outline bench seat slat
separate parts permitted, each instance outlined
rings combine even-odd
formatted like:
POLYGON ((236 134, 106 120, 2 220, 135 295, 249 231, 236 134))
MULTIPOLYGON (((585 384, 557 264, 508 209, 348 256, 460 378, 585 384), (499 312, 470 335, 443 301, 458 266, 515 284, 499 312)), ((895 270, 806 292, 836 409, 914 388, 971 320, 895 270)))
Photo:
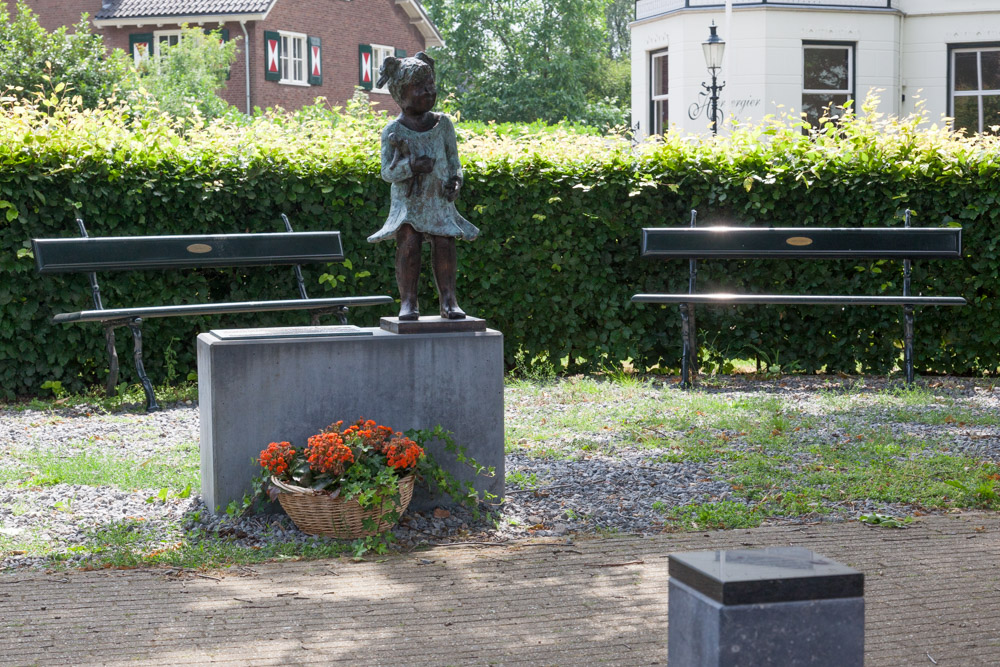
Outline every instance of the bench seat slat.
POLYGON ((339 231, 263 233, 246 234, 36 239, 32 240, 37 269, 41 273, 60 273, 274 265, 343 261, 344 253, 339 231))
POLYGON ((829 258, 877 258, 944 259, 961 257, 961 227, 920 228, 814 228, 683 227, 679 228, 643 228, 641 257, 662 259, 681 258, 829 258))
POLYGON ((94 310, 56 314, 51 321, 55 323, 84 322, 103 322, 134 317, 149 318, 174 316, 295 310, 311 310, 341 306, 351 307, 390 304, 395 301, 391 296, 368 296, 362 297, 319 298, 261 301, 198 304, 94 310))
POLYGON ((800 295, 733 294, 723 293, 700 293, 698 294, 636 294, 630 300, 635 303, 658 303, 662 304, 681 303, 726 305, 759 304, 830 305, 834 304, 853 305, 898 305, 957 306, 967 305, 963 297, 902 296, 800 295))

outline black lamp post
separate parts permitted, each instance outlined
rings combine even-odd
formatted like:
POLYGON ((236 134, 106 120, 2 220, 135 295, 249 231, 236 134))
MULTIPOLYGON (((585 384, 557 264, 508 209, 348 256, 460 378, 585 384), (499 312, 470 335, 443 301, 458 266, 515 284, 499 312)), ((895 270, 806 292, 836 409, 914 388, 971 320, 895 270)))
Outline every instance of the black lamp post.
POLYGON ((702 86, 710 94, 710 112, 711 126, 713 134, 717 134, 718 126, 718 108, 719 92, 726 86, 724 81, 720 86, 717 82, 717 75, 722 63, 725 47, 725 41, 717 35, 717 27, 713 21, 710 27, 710 37, 702 44, 707 67, 711 75, 711 86, 703 82, 702 86))

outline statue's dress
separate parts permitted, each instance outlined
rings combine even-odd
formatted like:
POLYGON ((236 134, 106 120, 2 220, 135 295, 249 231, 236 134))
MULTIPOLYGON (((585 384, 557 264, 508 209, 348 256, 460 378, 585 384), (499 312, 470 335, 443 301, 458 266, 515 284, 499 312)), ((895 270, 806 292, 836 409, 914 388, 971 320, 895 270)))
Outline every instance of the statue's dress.
POLYGON ((376 242, 395 237, 397 230, 404 224, 409 224, 418 232, 442 236, 451 236, 472 242, 478 235, 479 229, 459 214, 453 202, 448 201, 444 191, 445 185, 454 177, 462 178, 453 123, 447 116, 438 113, 438 121, 431 129, 424 132, 413 131, 395 119, 386 126, 381 134, 381 177, 391 184, 391 208, 388 218, 380 230, 368 238, 368 242, 376 242), (392 164, 396 151, 389 138, 393 133, 397 141, 405 140, 411 157, 429 156, 436 159, 431 173, 414 175, 410 166, 410 157, 405 157, 392 164))

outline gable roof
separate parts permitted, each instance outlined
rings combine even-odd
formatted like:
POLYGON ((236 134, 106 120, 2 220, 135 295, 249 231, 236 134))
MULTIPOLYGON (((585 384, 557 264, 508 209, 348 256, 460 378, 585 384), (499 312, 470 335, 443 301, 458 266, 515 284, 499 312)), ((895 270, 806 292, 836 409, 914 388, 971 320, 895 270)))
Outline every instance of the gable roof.
POLYGON ((202 17, 259 15, 263 19, 277 0, 103 0, 101 9, 94 14, 95 23, 108 22, 116 20, 162 18, 176 19, 202 17))
POLYGON ((425 39, 425 44, 426 48, 439 47, 444 46, 444 41, 442 36, 425 11, 418 0, 395 0, 396 4, 400 6, 407 14, 411 20, 411 24, 415 25, 421 33, 425 39))
MULTIPOLYGON (((102 0, 102 7, 94 16, 94 24, 98 27, 116 27, 142 25, 157 22, 182 23, 206 23, 230 21, 252 21, 265 19, 278 0, 102 0)), ((423 36, 427 48, 444 46, 443 38, 428 16, 418 0, 394 0, 400 6, 423 36)))

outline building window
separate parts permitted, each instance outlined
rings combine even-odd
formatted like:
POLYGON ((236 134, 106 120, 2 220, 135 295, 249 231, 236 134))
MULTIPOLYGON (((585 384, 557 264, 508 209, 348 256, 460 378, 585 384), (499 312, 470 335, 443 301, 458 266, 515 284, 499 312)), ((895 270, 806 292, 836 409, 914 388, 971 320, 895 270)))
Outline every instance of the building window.
MULTIPOLYGON (((379 73, 382 65, 386 58, 395 55, 395 49, 392 47, 381 45, 372 44, 373 68, 373 81, 377 81, 379 77, 379 73)), ((385 93, 389 92, 387 87, 379 88, 373 86, 373 92, 385 93)))
POLYGON ((167 31, 158 31, 154 32, 154 55, 158 57, 161 55, 161 48, 169 46, 175 46, 179 43, 182 34, 182 30, 171 30, 167 31))
POLYGON ((814 127, 818 127, 822 117, 836 118, 842 115, 848 100, 854 99, 854 44, 813 44, 805 43, 803 47, 803 77, 802 110, 808 122, 814 127))
POLYGON ((988 47, 974 48, 952 48, 950 73, 951 87, 951 106, 955 129, 963 128, 970 132, 996 132, 995 128, 1000 125, 1000 45, 988 47))
POLYGON ((650 126, 650 134, 661 135, 669 128, 669 80, 668 55, 667 50, 650 54, 650 71, 651 75, 650 90, 650 107, 651 111, 650 126))
POLYGON ((306 50, 307 35, 303 34, 279 31, 280 39, 280 61, 281 83, 307 85, 306 50))

